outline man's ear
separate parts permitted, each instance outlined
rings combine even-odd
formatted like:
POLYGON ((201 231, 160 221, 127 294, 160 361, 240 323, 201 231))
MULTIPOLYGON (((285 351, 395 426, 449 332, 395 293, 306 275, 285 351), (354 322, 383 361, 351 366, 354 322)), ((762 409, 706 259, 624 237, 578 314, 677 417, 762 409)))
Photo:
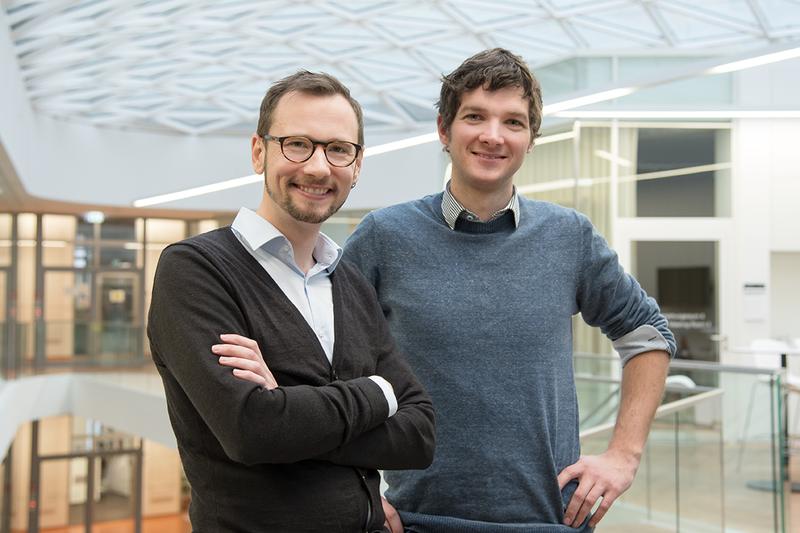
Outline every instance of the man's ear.
POLYGON ((258 134, 254 133, 251 138, 251 164, 255 174, 263 174, 265 170, 266 149, 265 142, 258 134))
POLYGON ((443 118, 441 114, 437 116, 437 130, 439 137, 440 141, 446 150, 449 145, 449 128, 444 125, 443 118))

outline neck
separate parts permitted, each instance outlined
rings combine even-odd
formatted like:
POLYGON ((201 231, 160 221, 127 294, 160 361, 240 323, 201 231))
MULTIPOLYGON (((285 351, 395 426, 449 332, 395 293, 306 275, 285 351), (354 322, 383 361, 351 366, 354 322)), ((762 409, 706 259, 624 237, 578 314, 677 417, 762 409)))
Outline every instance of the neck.
POLYGON ((510 181, 508 184, 493 190, 488 189, 484 190, 480 189, 476 189, 465 185, 458 181, 452 180, 450 184, 450 192, 458 201, 463 206, 468 210, 476 215, 483 221, 487 221, 498 211, 507 206, 513 194, 513 185, 510 181))
POLYGON ((285 236, 292 246, 296 264, 305 274, 317 263, 313 257, 313 252, 319 236, 320 224, 314 224, 298 221, 273 204, 269 198, 264 198, 256 212, 269 222, 285 236))

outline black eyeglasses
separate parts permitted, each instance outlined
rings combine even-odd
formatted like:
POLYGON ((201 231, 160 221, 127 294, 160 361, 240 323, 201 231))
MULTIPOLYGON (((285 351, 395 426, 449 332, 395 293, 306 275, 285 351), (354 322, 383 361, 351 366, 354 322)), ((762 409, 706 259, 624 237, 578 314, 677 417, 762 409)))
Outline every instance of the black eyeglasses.
POLYGON ((322 146, 327 161, 332 165, 338 167, 347 167, 354 162, 362 148, 360 144, 344 141, 333 141, 327 142, 315 141, 303 136, 290 136, 276 137, 269 135, 262 136, 265 141, 274 141, 280 144, 282 154, 288 160, 295 163, 303 163, 311 158, 317 145, 322 146))

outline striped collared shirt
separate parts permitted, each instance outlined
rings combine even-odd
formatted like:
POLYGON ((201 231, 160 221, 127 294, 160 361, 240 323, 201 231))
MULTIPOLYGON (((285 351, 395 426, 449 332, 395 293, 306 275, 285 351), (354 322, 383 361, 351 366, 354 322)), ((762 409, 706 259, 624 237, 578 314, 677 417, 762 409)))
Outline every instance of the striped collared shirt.
MULTIPOLYGON (((442 203, 442 212, 446 222, 451 229, 455 229, 456 222, 459 217, 463 217, 472 222, 480 222, 479 217, 464 207, 452 194, 450 188, 450 181, 448 181, 443 194, 442 203)), ((516 188, 514 187, 510 201, 507 205, 493 214, 487 222, 494 220, 508 211, 511 210, 513 214, 515 226, 518 227, 519 223, 520 213, 519 201, 516 188)))

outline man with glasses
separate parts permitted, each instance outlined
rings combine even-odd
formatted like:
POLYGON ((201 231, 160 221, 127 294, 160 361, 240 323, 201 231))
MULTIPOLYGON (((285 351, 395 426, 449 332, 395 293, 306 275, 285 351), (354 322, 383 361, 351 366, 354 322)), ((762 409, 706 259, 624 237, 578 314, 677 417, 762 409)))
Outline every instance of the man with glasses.
MULTIPOLYGON (((452 162, 451 179, 444 192, 367 215, 346 244, 345 260, 353 261, 372 282, 395 337, 431 395, 437 410, 437 449, 435 462, 425 471, 386 472, 388 500, 398 508, 407 529, 418 533, 502 533, 564 532, 591 529, 633 480, 655 409, 660 402, 670 353, 675 351, 674 340, 656 304, 620 266, 615 255, 584 214, 545 202, 529 200, 517 194, 512 180, 537 138, 542 116, 541 88, 522 59, 501 48, 475 54, 442 80, 438 122, 439 138, 452 162), (572 317, 579 312, 588 324, 602 328, 622 357, 624 367, 618 421, 607 452, 580 457, 577 398, 572 365, 572 317)), ((392 533, 403 527, 394 519, 392 533)))
POLYGON ((425 468, 432 460, 434 435, 432 403, 394 345, 373 289, 354 267, 340 262, 341 249, 320 231, 320 225, 341 207, 357 180, 362 160, 363 121, 360 107, 346 88, 332 76, 301 71, 274 84, 263 99, 257 131, 251 141, 253 171, 264 174, 264 195, 256 212, 242 207, 232 225, 169 246, 161 256, 155 278, 148 327, 153 359, 165 385, 168 409, 192 495, 190 515, 194 531, 343 531, 383 531, 384 518, 380 498, 378 469, 425 468))

